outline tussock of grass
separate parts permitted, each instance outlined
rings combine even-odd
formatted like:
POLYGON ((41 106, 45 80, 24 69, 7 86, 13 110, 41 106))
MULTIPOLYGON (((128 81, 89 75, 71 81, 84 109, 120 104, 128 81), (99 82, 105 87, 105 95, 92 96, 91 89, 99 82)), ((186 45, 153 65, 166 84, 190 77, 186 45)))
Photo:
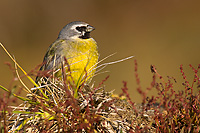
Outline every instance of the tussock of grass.
POLYGON ((55 78, 53 83, 50 78, 45 80, 41 79, 40 84, 46 87, 41 88, 42 92, 40 91, 36 91, 33 93, 26 94, 30 101, 25 101, 20 107, 16 107, 12 112, 11 115, 6 116, 9 120, 7 121, 9 125, 7 130, 10 132, 15 131, 38 132, 42 132, 46 131, 53 132, 104 132, 120 131, 125 132, 130 131, 133 118, 131 117, 134 113, 130 104, 126 101, 112 96, 113 92, 106 92, 102 86, 103 82, 107 80, 107 78, 101 82, 97 88, 92 86, 82 84, 78 91, 78 97, 74 97, 74 86, 55 78), (129 115, 126 114, 129 112, 129 115), (45 94, 45 96, 42 95, 45 94))

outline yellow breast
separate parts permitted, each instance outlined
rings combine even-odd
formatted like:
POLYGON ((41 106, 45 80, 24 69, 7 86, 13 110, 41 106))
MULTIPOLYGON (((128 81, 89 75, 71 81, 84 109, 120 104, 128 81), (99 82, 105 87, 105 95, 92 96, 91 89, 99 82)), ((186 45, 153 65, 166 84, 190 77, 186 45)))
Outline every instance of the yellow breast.
MULTIPOLYGON (((68 63, 65 67, 67 75, 67 80, 74 83, 77 87, 81 85, 82 83, 86 82, 86 83, 90 81, 94 75, 96 68, 95 70, 98 60, 98 54, 96 42, 91 38, 87 39, 78 39, 68 42, 67 43, 68 50, 64 50, 62 51, 66 58, 68 63), (70 69, 70 73, 68 70, 68 65, 70 69)), ((64 47, 63 49, 65 49, 64 47)))

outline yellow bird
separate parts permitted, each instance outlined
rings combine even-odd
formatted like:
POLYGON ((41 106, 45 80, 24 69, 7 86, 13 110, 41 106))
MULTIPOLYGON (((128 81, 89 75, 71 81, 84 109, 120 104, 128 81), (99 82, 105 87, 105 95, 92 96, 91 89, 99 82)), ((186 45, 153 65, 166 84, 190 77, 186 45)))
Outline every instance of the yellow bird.
MULTIPOLYGON (((84 22, 79 21, 75 21, 66 25, 60 32, 56 41, 50 45, 50 46, 47 51, 43 61, 45 63, 41 66, 40 70, 42 71, 47 70, 53 70, 54 72, 54 76, 59 78, 63 78, 62 69, 64 67, 66 71, 67 81, 74 85, 75 82, 76 87, 78 87, 84 82, 89 82, 92 78, 93 77, 96 70, 95 69, 97 65, 99 54, 98 55, 97 45, 96 41, 90 36, 90 34, 95 28, 88 24, 84 22), (67 64, 65 63, 65 59, 67 60, 67 64)), ((41 77, 37 77, 36 82, 38 83, 41 77)))

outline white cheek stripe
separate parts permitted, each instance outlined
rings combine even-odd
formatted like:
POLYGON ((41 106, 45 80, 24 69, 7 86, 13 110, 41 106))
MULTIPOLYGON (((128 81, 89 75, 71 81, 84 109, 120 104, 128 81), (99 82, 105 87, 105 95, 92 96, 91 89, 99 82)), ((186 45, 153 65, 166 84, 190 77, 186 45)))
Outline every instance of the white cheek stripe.
POLYGON ((78 37, 78 36, 73 36, 69 38, 74 39, 76 40, 81 38, 78 37))

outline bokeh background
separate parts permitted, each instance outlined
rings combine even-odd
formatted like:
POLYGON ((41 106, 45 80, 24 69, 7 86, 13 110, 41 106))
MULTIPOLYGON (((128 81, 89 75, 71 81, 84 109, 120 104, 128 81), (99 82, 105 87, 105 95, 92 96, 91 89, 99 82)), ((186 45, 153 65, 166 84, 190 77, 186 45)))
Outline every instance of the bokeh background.
MULTIPOLYGON (((188 67, 189 63, 196 67, 199 63, 200 39, 200 1, 176 0, 161 1, 159 0, 145 0, 141 1, 137 0, 95 0, 61 0, 57 1, 53 0, 12 0, 6 1, 0 0, 0 40, 12 55, 14 55, 19 64, 28 72, 42 62, 44 54, 51 43, 55 41, 60 30, 69 22, 79 20, 87 22, 97 28, 91 35, 98 43, 99 50, 101 59, 113 53, 118 52, 114 56, 106 60, 105 62, 113 61, 134 55, 134 58, 117 64, 111 65, 104 69, 111 72, 97 75, 94 80, 96 85, 102 81, 108 74, 111 77, 105 82, 106 90, 111 90, 115 89, 115 93, 120 93, 123 86, 122 81, 127 81, 130 94, 134 102, 141 102, 141 99, 136 90, 137 87, 134 74, 134 59, 137 59, 138 63, 139 75, 143 89, 149 86, 152 79, 152 74, 150 70, 150 64, 155 65, 160 74, 167 80, 166 76, 174 76, 177 80, 177 85, 176 89, 179 90, 185 89, 179 85, 183 82, 179 67, 182 63, 188 78, 191 82, 193 77, 192 70, 188 67)), ((0 84, 10 89, 10 84, 13 77, 12 71, 3 63, 7 61, 13 63, 0 47, 0 84)), ((26 84, 30 87, 33 86, 25 79, 26 84)), ((156 94, 156 90, 152 90, 149 94, 156 94)))

